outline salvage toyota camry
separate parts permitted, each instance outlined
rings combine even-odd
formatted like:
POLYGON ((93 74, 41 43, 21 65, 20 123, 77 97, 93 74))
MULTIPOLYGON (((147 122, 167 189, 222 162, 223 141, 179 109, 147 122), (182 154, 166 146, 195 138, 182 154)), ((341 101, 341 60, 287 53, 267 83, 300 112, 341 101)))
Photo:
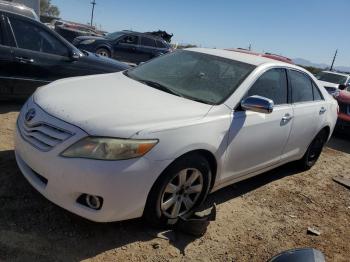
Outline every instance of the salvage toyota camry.
POLYGON ((18 165, 27 180, 44 196, 61 207, 90 220, 104 222, 129 219, 143 216, 154 224, 163 224, 169 219, 188 214, 205 200, 207 193, 297 159, 303 168, 310 168, 315 164, 325 143, 333 131, 337 117, 337 104, 312 75, 300 67, 254 55, 224 50, 198 49, 188 49, 168 54, 124 72, 59 80, 41 88, 26 102, 18 118, 16 140, 16 157, 18 165))

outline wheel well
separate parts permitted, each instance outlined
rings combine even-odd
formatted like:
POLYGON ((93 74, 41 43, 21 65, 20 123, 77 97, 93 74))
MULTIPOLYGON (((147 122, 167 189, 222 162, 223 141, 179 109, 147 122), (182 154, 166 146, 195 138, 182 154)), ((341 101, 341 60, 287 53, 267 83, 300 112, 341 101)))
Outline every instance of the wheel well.
POLYGON ((112 51, 110 47, 104 45, 102 46, 98 46, 96 49, 96 51, 100 49, 104 49, 111 53, 112 51))
POLYGON ((217 161, 215 157, 210 151, 200 149, 202 150, 196 150, 188 152, 183 155, 178 158, 180 158, 186 155, 193 154, 198 154, 206 158, 210 166, 212 177, 210 186, 210 190, 212 189, 215 183, 217 172, 217 161))
POLYGON ((323 127, 325 128, 321 128, 323 129, 319 132, 325 131, 327 135, 327 140, 329 138, 330 132, 330 127, 328 126, 323 127))

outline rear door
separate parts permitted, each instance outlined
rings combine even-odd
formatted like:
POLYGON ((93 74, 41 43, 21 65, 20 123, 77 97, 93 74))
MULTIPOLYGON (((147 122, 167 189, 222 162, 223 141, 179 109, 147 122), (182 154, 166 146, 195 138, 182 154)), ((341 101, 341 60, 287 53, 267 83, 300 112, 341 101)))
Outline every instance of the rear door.
POLYGON ((138 57, 138 53, 139 37, 135 35, 125 35, 117 40, 116 44, 114 46, 114 58, 118 60, 123 61, 134 63, 135 63, 139 60, 138 57))
POLYGON ((13 55, 13 48, 12 48, 8 38, 5 16, 0 12, 0 98, 7 98, 11 96, 13 92, 12 87, 13 89, 13 74, 16 69, 14 64, 13 55))
POLYGON ((138 49, 139 51, 139 62, 144 62, 154 57, 156 54, 157 47, 156 42, 155 40, 149 37, 142 36, 141 39, 140 45, 138 49))
POLYGON ((69 66, 71 60, 69 57, 69 48, 46 27, 30 19, 19 17, 21 16, 8 15, 9 26, 13 34, 14 42, 13 52, 16 69, 13 73, 14 83, 13 94, 19 97, 26 97, 33 93, 36 89, 38 87, 60 78, 66 77, 72 74, 73 70, 69 66))
POLYGON ((289 83, 291 87, 292 99, 292 105, 294 117, 293 118, 293 124, 291 133, 284 154, 285 157, 294 156, 302 156, 313 139, 321 128, 322 122, 323 124, 327 109, 327 105, 322 95, 317 86, 309 76, 305 72, 290 69, 288 72, 289 83))

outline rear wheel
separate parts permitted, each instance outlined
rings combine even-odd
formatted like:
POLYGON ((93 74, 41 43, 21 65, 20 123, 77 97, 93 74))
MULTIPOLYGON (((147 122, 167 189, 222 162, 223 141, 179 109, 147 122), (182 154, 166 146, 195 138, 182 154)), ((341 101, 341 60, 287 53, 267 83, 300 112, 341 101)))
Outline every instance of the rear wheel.
POLYGON ((144 216, 148 222, 155 226, 162 226, 166 225, 169 219, 175 219, 180 216, 184 216, 189 214, 204 201, 207 196, 209 189, 211 177, 210 167, 207 160, 200 155, 194 154, 192 155, 184 156, 177 160, 165 170, 153 186, 149 195, 144 213, 144 216))
POLYGON ((305 170, 307 170, 314 166, 322 152, 324 146, 327 140, 327 132, 326 130, 322 130, 314 139, 309 146, 305 154, 301 160, 300 161, 301 167, 305 170))
POLYGON ((111 55, 110 51, 105 48, 100 48, 96 51, 96 55, 97 54, 104 57, 111 57, 111 55))

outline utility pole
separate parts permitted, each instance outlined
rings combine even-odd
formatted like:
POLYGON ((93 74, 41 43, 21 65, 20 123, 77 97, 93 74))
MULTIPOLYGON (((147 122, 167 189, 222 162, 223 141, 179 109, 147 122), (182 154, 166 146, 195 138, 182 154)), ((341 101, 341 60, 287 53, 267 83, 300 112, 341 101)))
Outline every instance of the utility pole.
POLYGON ((251 44, 249 44, 248 50, 251 51, 251 44))
POLYGON ((331 72, 333 69, 334 63, 337 55, 338 49, 336 49, 333 59, 330 69, 331 72))
POLYGON ((92 28, 93 25, 94 11, 96 3, 96 1, 94 0, 91 2, 92 6, 91 20, 90 24, 92 28))

